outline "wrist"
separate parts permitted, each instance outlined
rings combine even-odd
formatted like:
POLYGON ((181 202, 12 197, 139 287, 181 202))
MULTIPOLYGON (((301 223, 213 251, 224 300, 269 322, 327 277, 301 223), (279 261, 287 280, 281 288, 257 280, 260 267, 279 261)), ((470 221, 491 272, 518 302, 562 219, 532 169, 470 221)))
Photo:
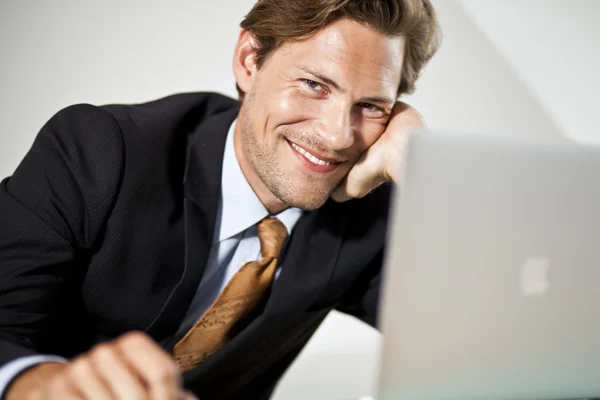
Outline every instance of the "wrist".
POLYGON ((9 385, 6 392, 5 400, 42 400, 45 388, 48 382, 56 375, 65 369, 67 364, 56 362, 44 362, 27 369, 18 375, 9 385))
POLYGON ((384 171, 383 177, 385 182, 390 182, 398 185, 403 174, 404 160, 402 157, 397 156, 392 160, 388 160, 387 167, 384 171))
POLYGON ((404 171, 406 164, 406 160, 408 148, 407 148, 410 137, 407 135, 400 137, 392 142, 390 150, 386 154, 384 174, 385 180, 401 186, 404 175, 404 171))

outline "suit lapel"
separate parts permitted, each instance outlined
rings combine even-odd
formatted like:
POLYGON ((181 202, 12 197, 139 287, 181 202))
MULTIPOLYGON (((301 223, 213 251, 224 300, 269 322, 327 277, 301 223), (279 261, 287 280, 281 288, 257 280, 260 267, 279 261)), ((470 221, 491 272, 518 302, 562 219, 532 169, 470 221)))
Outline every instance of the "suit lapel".
POLYGON ((228 99, 222 106, 224 111, 208 117, 196 128, 191 137, 188 153, 184 183, 185 264, 181 278, 155 320, 146 330, 149 335, 160 339, 160 343, 166 347, 170 346, 176 332, 196 291, 205 268, 212 242, 220 195, 223 157, 227 133, 238 113, 237 102, 228 99))
POLYGON ((288 248, 282 260, 282 271, 279 278, 275 283, 265 309, 266 314, 284 316, 290 313, 304 312, 326 288, 334 271, 347 221, 347 214, 344 206, 337 205, 330 199, 323 207, 315 211, 306 213, 298 222, 292 234, 288 248))

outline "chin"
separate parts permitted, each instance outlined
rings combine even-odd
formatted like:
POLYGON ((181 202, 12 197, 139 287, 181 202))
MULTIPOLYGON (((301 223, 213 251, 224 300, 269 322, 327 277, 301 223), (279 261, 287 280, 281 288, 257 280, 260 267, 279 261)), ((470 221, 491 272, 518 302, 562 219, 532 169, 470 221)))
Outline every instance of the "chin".
POLYGON ((287 203, 292 207, 294 207, 307 211, 312 211, 318 209, 323 206, 326 202, 328 198, 327 196, 327 198, 314 200, 312 199, 308 201, 306 200, 300 200, 295 202, 295 204, 291 204, 287 203))
POLYGON ((316 192, 314 188, 307 190, 298 188, 292 192, 281 191, 275 190, 274 193, 282 202, 289 206, 301 209, 307 211, 315 210, 321 207, 326 203, 330 196, 332 190, 324 190, 316 192))

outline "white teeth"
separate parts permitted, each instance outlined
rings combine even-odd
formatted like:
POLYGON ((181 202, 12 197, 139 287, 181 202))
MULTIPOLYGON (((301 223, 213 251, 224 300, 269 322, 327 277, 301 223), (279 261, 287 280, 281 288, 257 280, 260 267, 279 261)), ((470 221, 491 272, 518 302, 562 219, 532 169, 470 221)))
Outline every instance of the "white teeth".
POLYGON ((313 163, 317 165, 321 165, 321 166, 333 164, 332 162, 328 162, 321 160, 305 150, 294 143, 291 143, 292 147, 302 154, 309 160, 313 163))

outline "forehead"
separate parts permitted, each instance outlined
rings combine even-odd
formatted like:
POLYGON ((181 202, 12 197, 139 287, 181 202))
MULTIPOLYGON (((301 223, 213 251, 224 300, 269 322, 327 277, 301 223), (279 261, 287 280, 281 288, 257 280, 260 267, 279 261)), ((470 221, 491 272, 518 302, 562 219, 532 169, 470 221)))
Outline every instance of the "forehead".
POLYGON ((348 85, 352 88, 363 87, 368 87, 372 90, 396 92, 400 83, 402 63, 404 54, 404 37, 389 37, 354 21, 343 19, 331 24, 306 40, 284 44, 279 51, 283 61, 287 67, 306 65, 316 69, 342 84, 348 85))

